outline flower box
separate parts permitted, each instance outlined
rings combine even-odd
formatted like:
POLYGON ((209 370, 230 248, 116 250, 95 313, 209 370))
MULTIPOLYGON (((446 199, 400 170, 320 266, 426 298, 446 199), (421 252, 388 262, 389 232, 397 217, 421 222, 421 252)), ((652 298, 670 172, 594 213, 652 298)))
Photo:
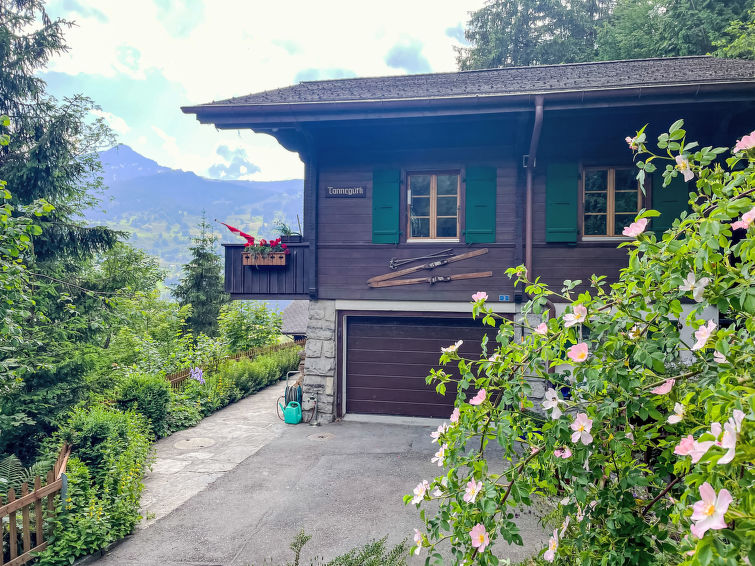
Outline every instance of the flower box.
POLYGON ((270 252, 264 255, 250 252, 242 252, 242 264, 245 266, 254 266, 259 267, 263 266, 278 267, 286 266, 286 261, 287 255, 285 251, 279 252, 270 252))

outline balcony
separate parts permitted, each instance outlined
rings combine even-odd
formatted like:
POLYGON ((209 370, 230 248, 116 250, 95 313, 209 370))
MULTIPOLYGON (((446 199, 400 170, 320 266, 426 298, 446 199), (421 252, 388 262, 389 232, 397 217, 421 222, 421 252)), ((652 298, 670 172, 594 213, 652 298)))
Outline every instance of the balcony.
POLYGON ((309 299, 309 278, 310 244, 307 242, 287 244, 290 253, 287 257, 287 265, 280 267, 259 267, 243 265, 242 258, 243 244, 223 244, 225 251, 225 291, 230 294, 233 300, 248 299, 309 299))

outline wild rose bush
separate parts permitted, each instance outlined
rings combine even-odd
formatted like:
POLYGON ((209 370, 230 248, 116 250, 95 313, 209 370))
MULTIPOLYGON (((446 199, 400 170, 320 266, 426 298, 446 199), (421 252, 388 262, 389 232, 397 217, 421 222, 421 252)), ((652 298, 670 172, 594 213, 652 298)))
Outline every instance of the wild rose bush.
POLYGON ((485 304, 485 292, 474 294, 473 315, 497 330, 496 342, 483 340, 480 360, 458 357, 459 342, 443 350, 441 364, 458 363, 458 377, 440 369, 427 378, 441 391, 459 391, 451 419, 432 435, 439 448, 433 460, 443 468, 443 475, 419 484, 404 500, 422 508, 430 499, 438 500, 438 512, 432 517, 420 511, 427 528, 415 532, 413 553, 426 553, 426 563, 444 563, 435 545, 449 544, 455 563, 499 564, 493 547, 501 541, 522 545, 512 509, 530 505, 535 495, 553 503, 556 528, 538 560, 563 564, 688 564, 755 564, 755 398, 753 384, 755 289, 755 133, 740 140, 729 158, 722 162, 726 149, 687 144, 681 120, 658 138, 658 155, 647 148, 644 129, 627 141, 637 157, 640 181, 649 173, 663 174, 665 186, 677 175, 696 180, 696 192, 690 194, 691 213, 683 214, 660 239, 646 228, 655 211, 644 210, 626 230, 629 261, 618 283, 608 285, 603 277, 594 276, 584 292, 575 291, 580 282, 567 282, 560 291, 528 278, 523 266, 507 270, 531 297, 518 324, 497 315, 485 304), (538 381, 546 387, 546 401, 536 408, 528 397, 538 381), (548 307, 557 302, 570 304, 561 317, 548 307), (682 337, 681 324, 694 328, 694 342, 682 337), (721 318, 713 318, 706 307, 717 307, 721 318), (515 323, 522 327, 524 338, 515 338, 515 323), (494 456, 486 457, 492 444, 497 445, 494 456))

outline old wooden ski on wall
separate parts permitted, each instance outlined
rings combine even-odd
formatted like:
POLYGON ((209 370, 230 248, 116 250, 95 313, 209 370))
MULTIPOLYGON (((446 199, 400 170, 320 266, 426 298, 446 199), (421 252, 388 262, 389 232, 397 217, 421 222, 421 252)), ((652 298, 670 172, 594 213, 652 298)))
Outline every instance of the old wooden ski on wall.
POLYGON ((409 274, 424 270, 431 270, 441 266, 479 256, 489 253, 487 248, 482 248, 447 258, 441 259, 421 265, 408 268, 377 276, 370 278, 367 282, 369 286, 374 287, 378 286, 372 284, 396 278, 409 274))
POLYGON ((385 280, 369 282, 369 286, 373 288, 417 284, 426 283, 433 284, 439 282, 448 282, 458 280, 472 279, 490 277, 493 275, 491 270, 486 272, 481 272, 458 274, 443 276, 435 276, 394 280, 385 280))

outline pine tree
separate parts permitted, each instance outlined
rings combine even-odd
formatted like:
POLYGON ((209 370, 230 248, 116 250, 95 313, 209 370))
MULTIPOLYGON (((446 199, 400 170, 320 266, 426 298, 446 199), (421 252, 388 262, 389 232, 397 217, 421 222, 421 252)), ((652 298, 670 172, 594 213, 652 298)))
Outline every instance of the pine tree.
POLYGON ((183 266, 183 275, 179 283, 172 293, 182 307, 190 303, 193 309, 187 320, 187 324, 195 337, 202 333, 208 336, 215 336, 218 331, 218 317, 221 306, 229 301, 229 297, 224 291, 224 286, 221 257, 215 252, 215 245, 217 238, 211 231, 204 214, 199 225, 200 232, 199 236, 193 239, 194 244, 190 249, 192 256, 191 261, 183 266))
POLYGON ((15 204, 27 205, 42 197, 56 208, 42 223, 43 234, 33 242, 36 262, 71 263, 91 257, 94 253, 110 249, 117 241, 119 234, 103 226, 89 227, 79 220, 83 211, 97 203, 96 193, 102 189, 101 166, 97 151, 113 144, 111 132, 102 119, 91 121, 90 111, 96 107, 89 98, 78 95, 58 101, 46 93, 46 83, 36 74, 44 69, 50 58, 67 50, 63 32, 72 24, 62 19, 50 20, 41 0, 0 0, 0 113, 11 117, 10 143, 0 149, 0 178, 6 180, 13 194, 15 204))

